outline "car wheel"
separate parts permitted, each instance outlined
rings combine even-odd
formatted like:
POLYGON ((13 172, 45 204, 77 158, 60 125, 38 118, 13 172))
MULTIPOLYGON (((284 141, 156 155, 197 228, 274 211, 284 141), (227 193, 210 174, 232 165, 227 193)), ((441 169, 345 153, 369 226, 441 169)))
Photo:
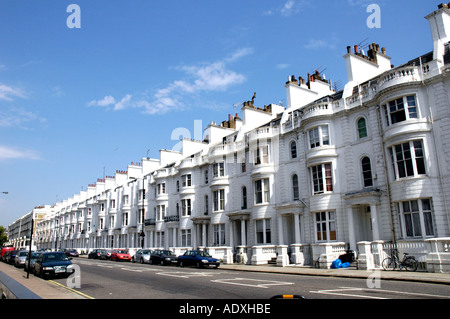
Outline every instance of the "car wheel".
POLYGON ((202 263, 198 262, 197 261, 196 266, 198 269, 201 268, 201 264, 202 263))
POLYGON ((141 265, 142 264, 144 263, 144 259, 142 257, 140 260, 141 265))
POLYGON ((178 264, 179 267, 184 267, 184 265, 183 261, 179 261, 178 264))
POLYGON ((135 263, 135 260, 133 255, 131 262, 132 260, 132 263, 135 263))

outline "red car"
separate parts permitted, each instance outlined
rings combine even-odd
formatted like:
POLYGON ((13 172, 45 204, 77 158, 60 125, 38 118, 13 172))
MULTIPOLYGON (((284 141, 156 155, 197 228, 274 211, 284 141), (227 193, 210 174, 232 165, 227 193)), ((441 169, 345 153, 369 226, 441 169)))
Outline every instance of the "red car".
POLYGON ((111 260, 116 261, 131 261, 131 257, 127 250, 123 249, 118 249, 120 250, 114 250, 111 254, 111 260))

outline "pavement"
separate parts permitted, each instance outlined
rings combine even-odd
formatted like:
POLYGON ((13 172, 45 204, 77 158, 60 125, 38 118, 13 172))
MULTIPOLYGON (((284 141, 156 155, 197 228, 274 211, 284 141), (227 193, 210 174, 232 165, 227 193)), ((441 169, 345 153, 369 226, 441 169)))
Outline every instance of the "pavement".
MULTIPOLYGON (((252 265, 230 264, 222 264, 219 269, 227 270, 257 272, 278 273, 295 275, 316 276, 341 277, 348 278, 372 279, 377 278, 383 280, 393 280, 430 283, 443 284, 450 285, 450 274, 422 272, 422 271, 411 272, 395 270, 396 271, 383 271, 385 270, 372 271, 360 270, 352 268, 328 269, 322 269, 300 266, 293 266, 279 267, 275 265, 252 265)), ((25 287, 43 299, 89 299, 90 297, 74 289, 69 288, 51 280, 44 280, 31 274, 27 277, 27 273, 10 265, 0 262, 0 271, 25 287)), ((86 256, 82 256, 78 258, 86 258, 86 256)))

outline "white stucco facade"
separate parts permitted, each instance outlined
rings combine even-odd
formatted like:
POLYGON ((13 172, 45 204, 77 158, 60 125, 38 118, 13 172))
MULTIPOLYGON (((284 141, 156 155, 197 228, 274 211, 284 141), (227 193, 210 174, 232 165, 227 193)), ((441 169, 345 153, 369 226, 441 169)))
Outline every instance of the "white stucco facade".
POLYGON ((335 92, 319 73, 309 74, 305 80, 291 75, 285 85, 288 105, 284 107, 274 104, 256 108, 253 100, 243 103, 241 119, 236 113, 220 124, 211 123, 204 129, 202 141, 182 139, 180 151, 161 150, 159 159, 144 158, 112 176, 99 180, 80 193, 55 205, 37 227, 36 241, 39 248, 74 248, 85 251, 95 248, 128 248, 132 251, 142 246, 170 248, 180 254, 185 250, 193 248, 205 249, 225 262, 262 264, 275 260, 280 265, 313 265, 317 260, 323 268, 347 249, 355 250, 370 269, 375 265, 367 258, 369 245, 373 249, 386 243, 394 243, 404 251, 411 249, 425 263, 436 264, 431 255, 430 242, 440 242, 440 263, 432 271, 447 271, 450 267, 449 257, 450 229, 450 95, 449 8, 445 5, 428 16, 434 45, 429 53, 393 68, 385 49, 374 43, 365 56, 357 48, 349 47, 343 58, 347 68, 348 82, 342 91, 335 92))

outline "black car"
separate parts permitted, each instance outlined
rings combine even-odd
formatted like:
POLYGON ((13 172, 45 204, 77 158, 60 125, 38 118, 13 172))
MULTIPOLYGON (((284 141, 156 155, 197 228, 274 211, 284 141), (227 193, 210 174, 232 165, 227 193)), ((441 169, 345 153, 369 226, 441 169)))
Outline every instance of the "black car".
POLYGON ((89 251, 88 258, 89 259, 100 259, 101 254, 103 250, 101 249, 95 249, 90 252, 89 251))
POLYGON ((39 255, 34 265, 34 274, 43 278, 51 276, 65 276, 67 277, 72 274, 75 270, 72 265, 71 258, 67 257, 64 252, 46 252, 39 255))
POLYGON ((150 257, 150 263, 153 264, 158 264, 165 265, 176 264, 177 262, 177 257, 172 251, 168 250, 159 250, 160 249, 153 251, 153 252, 150 257))

